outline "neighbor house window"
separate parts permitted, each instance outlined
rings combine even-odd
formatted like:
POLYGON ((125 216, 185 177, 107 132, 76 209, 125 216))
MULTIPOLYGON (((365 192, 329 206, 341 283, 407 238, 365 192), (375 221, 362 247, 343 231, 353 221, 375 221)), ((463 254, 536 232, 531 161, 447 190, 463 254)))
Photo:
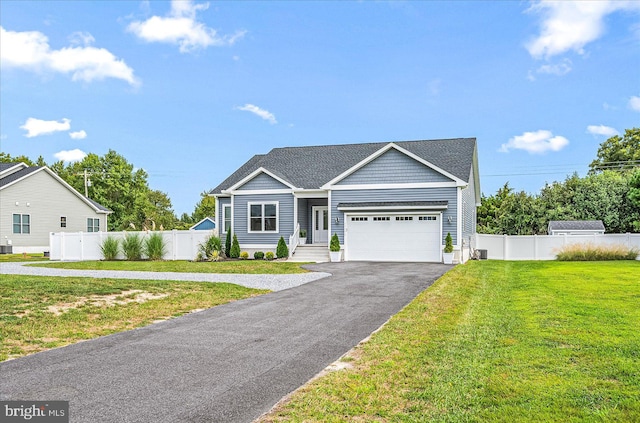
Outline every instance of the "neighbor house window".
POLYGON ((231 230, 231 205, 223 205, 223 232, 226 233, 231 230))
POLYGON ((99 218, 88 218, 87 221, 87 232, 99 232, 100 230, 100 222, 99 218))
POLYGON ((30 234, 30 215, 26 214, 13 214, 13 234, 30 234))
POLYGON ((278 232, 278 202, 272 202, 268 203, 248 203, 249 213, 249 232, 278 232))
POLYGON ((66 228, 67 226, 67 218, 64 216, 63 215, 60 219, 60 227, 62 228, 66 228))

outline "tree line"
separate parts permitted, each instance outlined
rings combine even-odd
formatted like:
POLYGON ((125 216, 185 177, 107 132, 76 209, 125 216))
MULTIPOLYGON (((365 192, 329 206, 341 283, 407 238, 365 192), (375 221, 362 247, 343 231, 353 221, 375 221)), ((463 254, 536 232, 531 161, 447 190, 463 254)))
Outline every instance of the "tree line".
POLYGON ((640 128, 626 129, 624 136, 616 135, 603 142, 599 147, 596 158, 590 165, 588 174, 581 178, 575 173, 560 182, 547 183, 538 194, 532 195, 522 191, 516 192, 506 183, 493 195, 481 197, 481 205, 478 209, 477 229, 479 233, 517 235, 546 234, 549 220, 602 220, 608 233, 640 232, 640 128))
POLYGON ((185 213, 178 219, 173 211, 171 201, 166 193, 149 188, 147 172, 128 162, 124 157, 112 150, 101 156, 89 153, 82 161, 70 163, 59 161, 48 166, 41 155, 35 162, 25 156, 13 157, 5 153, 0 153, 0 162, 23 162, 30 166, 47 166, 81 194, 87 193, 89 198, 113 211, 108 220, 108 231, 124 230, 159 229, 169 230, 174 229, 186 229, 207 216, 213 216, 215 211, 215 201, 205 192, 201 193, 201 198, 190 215, 185 213))

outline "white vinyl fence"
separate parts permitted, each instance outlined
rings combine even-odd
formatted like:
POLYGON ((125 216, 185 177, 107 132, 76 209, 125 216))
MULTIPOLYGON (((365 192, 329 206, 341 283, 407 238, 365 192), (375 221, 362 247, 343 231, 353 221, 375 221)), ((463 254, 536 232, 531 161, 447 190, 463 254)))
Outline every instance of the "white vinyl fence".
MULTIPOLYGON (((127 232, 99 232, 95 233, 75 232, 50 233, 50 260, 98 260, 103 259, 101 248, 102 243, 108 236, 122 240, 127 232)), ((217 231, 192 230, 156 231, 163 236, 166 247, 165 260, 195 260, 200 245, 211 235, 217 235, 217 231)), ((148 237, 151 232, 128 232, 138 234, 144 239, 148 237)), ((119 258, 123 258, 121 254, 119 258)))
POLYGON ((583 235, 544 235, 520 236, 476 234, 473 248, 487 250, 487 259, 510 260, 554 260, 557 253, 563 246, 573 244, 614 245, 623 245, 629 247, 635 247, 640 249, 640 233, 627 233, 625 234, 583 235))

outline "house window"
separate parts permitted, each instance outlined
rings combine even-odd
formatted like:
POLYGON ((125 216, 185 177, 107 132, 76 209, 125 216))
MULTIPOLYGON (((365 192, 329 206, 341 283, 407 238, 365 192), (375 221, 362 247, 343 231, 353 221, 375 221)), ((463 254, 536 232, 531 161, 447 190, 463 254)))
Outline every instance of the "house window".
POLYGON ((13 234, 30 234, 30 215, 26 214, 13 214, 13 234))
POLYGON ((65 216, 61 216, 63 217, 60 217, 60 227, 62 228, 66 228, 67 226, 67 218, 65 216))
POLYGON ((100 230, 100 222, 99 218, 88 218, 87 221, 87 232, 99 232, 100 230))
POLYGON ((249 232, 278 232, 278 202, 272 202, 268 203, 248 203, 249 213, 249 232))
POLYGON ((223 232, 226 233, 231 230, 231 205, 223 205, 223 232))

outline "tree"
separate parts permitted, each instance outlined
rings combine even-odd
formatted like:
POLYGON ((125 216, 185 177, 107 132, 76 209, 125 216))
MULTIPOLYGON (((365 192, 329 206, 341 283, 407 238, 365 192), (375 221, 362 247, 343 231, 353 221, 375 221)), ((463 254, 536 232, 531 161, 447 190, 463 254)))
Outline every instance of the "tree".
MULTIPOLYGON (((640 210, 640 169, 637 169, 630 177, 629 182, 629 186, 628 199, 631 205, 636 211, 640 210)), ((640 215, 638 219, 633 222, 633 228, 634 232, 640 232, 640 215)))
POLYGON ((590 165, 590 173, 596 173, 607 169, 612 170, 625 170, 640 167, 640 128, 625 129, 625 134, 621 137, 618 135, 611 137, 601 144, 598 150, 596 159, 590 165))
POLYGON ((198 222, 207 217, 215 217, 215 197, 209 196, 207 192, 202 192, 200 201, 196 205, 192 217, 193 222, 198 222))
MULTIPOLYGON (((0 163, 12 163, 23 162, 29 166, 42 166, 38 164, 32 161, 27 157, 23 155, 13 157, 9 154, 8 153, 0 152, 0 163)), ((41 155, 39 159, 43 158, 41 157, 41 155)))
POLYGON ((276 253, 276 257, 279 258, 287 258, 289 254, 289 251, 283 237, 281 236, 277 244, 276 253))
POLYGON ((228 257, 232 258, 238 258, 240 255, 240 247, 236 236, 234 233, 232 243, 228 257))

